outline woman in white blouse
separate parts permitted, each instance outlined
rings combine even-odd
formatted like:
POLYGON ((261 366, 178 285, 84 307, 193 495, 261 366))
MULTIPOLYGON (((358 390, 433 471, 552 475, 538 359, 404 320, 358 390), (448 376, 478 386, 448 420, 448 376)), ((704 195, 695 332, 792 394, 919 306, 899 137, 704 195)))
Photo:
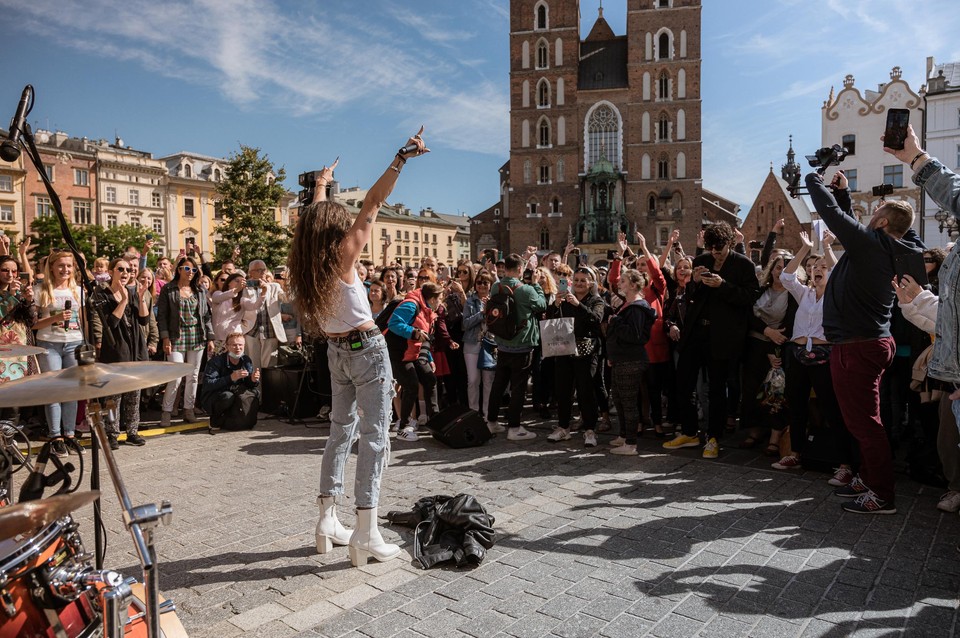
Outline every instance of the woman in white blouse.
POLYGON ((818 256, 808 273, 809 285, 802 284, 797 278, 797 270, 812 252, 813 244, 807 233, 801 231, 800 236, 803 246, 780 275, 782 284, 798 302, 792 335, 785 357, 789 357, 790 372, 787 376, 786 395, 790 411, 790 434, 792 453, 772 465, 775 469, 789 469, 801 466, 802 451, 807 439, 808 405, 811 388, 815 391, 820 410, 835 433, 836 455, 842 462, 828 482, 837 487, 847 485, 853 478, 851 466, 852 451, 851 438, 844 424, 834 391, 829 362, 831 346, 824 336, 823 325, 823 297, 830 272, 836 260, 830 247, 834 239, 828 232, 824 236, 825 256, 818 256))

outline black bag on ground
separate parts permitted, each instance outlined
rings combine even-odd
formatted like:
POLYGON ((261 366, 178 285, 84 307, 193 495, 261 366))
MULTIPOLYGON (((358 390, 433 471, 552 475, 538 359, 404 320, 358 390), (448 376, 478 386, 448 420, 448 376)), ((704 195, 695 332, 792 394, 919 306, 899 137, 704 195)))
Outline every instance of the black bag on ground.
POLYGON ((415 503, 410 512, 389 511, 386 518, 392 523, 415 527, 414 536, 414 559, 424 570, 452 560, 458 567, 479 565, 483 560, 487 550, 493 547, 495 540, 493 526, 495 520, 472 495, 460 494, 454 497, 443 495, 421 498, 415 503))

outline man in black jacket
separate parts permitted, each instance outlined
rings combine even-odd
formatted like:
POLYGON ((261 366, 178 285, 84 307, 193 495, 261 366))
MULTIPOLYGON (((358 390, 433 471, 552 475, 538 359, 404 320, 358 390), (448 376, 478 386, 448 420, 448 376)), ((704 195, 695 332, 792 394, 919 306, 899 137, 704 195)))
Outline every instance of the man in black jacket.
POLYGON ((707 368, 709 378, 709 397, 707 441, 703 451, 703 458, 717 458, 727 415, 727 398, 732 367, 730 361, 743 352, 752 307, 760 293, 754 265, 747 257, 733 250, 734 231, 727 223, 721 222, 704 229, 704 244, 706 251, 693 261, 693 279, 687 286, 687 312, 678 347, 680 351, 677 373, 677 392, 681 399, 682 431, 676 438, 663 444, 667 450, 699 446, 697 409, 692 399, 700 369, 707 368))
POLYGON ((891 314, 895 296, 890 281, 897 278, 896 257, 922 252, 923 245, 911 227, 914 215, 910 204, 900 201, 886 201, 876 209, 868 226, 864 226, 852 215, 846 177, 838 170, 828 190, 821 176, 815 173, 807 175, 806 183, 812 202, 830 230, 844 246, 844 252, 831 273, 823 298, 823 324, 825 336, 833 345, 830 357, 831 372, 840 409, 846 426, 859 445, 861 458, 859 474, 849 485, 835 490, 837 496, 856 499, 842 504, 843 509, 854 513, 879 514, 895 514, 892 452, 880 416, 880 379, 893 360, 896 346, 890 332, 891 314))
POLYGON ((245 340, 243 333, 236 332, 227 336, 225 344, 228 351, 214 357, 207 362, 200 399, 201 404, 210 416, 210 433, 212 434, 223 427, 230 429, 250 429, 256 424, 260 400, 260 368, 255 369, 249 356, 244 354, 245 340))

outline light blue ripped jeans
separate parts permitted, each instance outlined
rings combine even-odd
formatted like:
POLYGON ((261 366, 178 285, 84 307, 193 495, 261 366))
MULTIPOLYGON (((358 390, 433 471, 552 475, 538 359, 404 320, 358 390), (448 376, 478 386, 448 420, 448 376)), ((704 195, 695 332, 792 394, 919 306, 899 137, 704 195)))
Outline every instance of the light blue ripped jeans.
POLYGON ((385 339, 381 334, 363 341, 364 348, 352 352, 349 344, 328 342, 328 356, 332 388, 332 398, 330 435, 325 446, 321 465, 320 494, 336 496, 344 495, 344 469, 359 427, 358 456, 355 483, 355 501, 358 508, 377 507, 382 475, 389 457, 390 441, 388 432, 394 394, 392 373, 385 339))
MULTIPOLYGON (((37 346, 47 349, 45 353, 37 356, 41 372, 51 372, 73 367, 78 365, 75 353, 83 341, 67 342, 52 342, 37 340, 37 346)), ((78 411, 78 402, 72 401, 59 403, 51 403, 44 406, 46 420, 48 425, 48 437, 53 438, 64 436, 74 438, 78 411)))

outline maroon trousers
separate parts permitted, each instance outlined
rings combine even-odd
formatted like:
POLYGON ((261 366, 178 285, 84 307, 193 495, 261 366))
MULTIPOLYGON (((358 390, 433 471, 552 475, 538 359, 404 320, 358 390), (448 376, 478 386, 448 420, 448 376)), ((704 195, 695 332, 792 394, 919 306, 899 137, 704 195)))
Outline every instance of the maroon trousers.
POLYGON ((894 499, 894 482, 892 452, 880 418, 880 381, 884 372, 892 363, 895 351, 895 344, 892 336, 880 339, 833 345, 830 357, 831 373, 836 396, 846 427, 859 444, 861 460, 859 471, 860 479, 882 499, 892 503, 894 499))

